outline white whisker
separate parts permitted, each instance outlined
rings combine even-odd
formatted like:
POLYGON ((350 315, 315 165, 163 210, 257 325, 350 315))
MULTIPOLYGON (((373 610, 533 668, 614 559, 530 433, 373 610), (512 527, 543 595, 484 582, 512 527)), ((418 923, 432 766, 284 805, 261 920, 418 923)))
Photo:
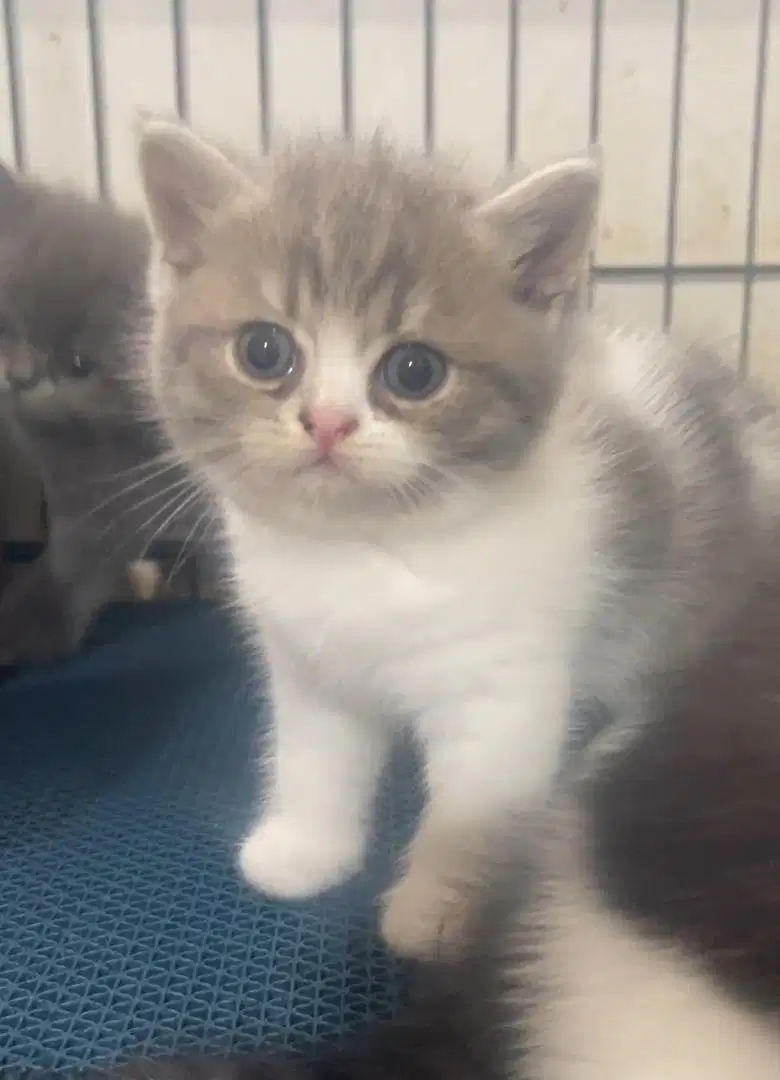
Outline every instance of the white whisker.
POLYGON ((190 551, 195 549, 198 542, 202 541, 209 527, 213 520, 211 508, 207 507, 203 510, 190 530, 182 543, 166 580, 166 584, 170 586, 175 577, 177 571, 184 563, 190 551), (206 528, 203 534, 196 543, 197 531, 206 519, 206 528))
MULTIPOLYGON (((154 532, 145 546, 141 557, 145 558, 155 542, 176 519, 198 499, 202 493, 198 490, 183 496, 183 498, 174 507, 173 511, 166 517, 162 523, 154 532)), ((170 501, 145 522, 143 529, 147 528, 171 506, 171 502, 176 502, 176 499, 170 501)))

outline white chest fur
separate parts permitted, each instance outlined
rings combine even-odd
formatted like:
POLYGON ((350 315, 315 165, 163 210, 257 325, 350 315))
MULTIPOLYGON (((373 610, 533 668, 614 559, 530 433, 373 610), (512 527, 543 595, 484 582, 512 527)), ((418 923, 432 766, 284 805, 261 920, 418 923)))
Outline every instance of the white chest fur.
POLYGON ((267 638, 276 640, 315 667, 322 684, 358 690, 364 702, 409 712, 429 701, 432 693, 473 694, 476 682, 486 679, 488 668, 510 671, 519 646, 529 650, 528 636, 538 632, 539 618, 571 621, 571 608, 579 604, 576 569, 582 567, 582 520, 575 524, 573 506, 550 499, 530 513, 509 506, 463 529, 422 539, 385 545, 354 541, 329 542, 303 536, 283 535, 227 510, 228 524, 239 596, 247 614, 267 638))

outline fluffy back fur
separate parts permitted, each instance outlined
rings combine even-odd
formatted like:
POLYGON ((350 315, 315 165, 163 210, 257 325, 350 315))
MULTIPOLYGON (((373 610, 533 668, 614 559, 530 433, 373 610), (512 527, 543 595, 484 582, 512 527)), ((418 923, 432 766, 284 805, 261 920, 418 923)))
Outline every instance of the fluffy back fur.
POLYGON ((148 343, 151 312, 145 289, 149 236, 143 221, 106 204, 0 170, 0 419, 17 452, 30 460, 44 482, 51 542, 46 557, 18 576, 0 600, 0 656, 6 662, 51 659, 76 647, 97 608, 116 591, 127 566, 143 554, 153 534, 189 490, 181 471, 165 459, 162 435, 138 407, 136 370, 148 343))
POLYGON ((422 956, 457 938, 484 850, 509 815, 538 805, 560 765, 575 698, 596 699, 628 726, 645 720, 740 602, 778 512, 780 428, 775 409, 713 353, 656 336, 633 336, 574 313, 565 326, 550 317, 552 304, 580 285, 598 204, 599 168, 590 158, 560 162, 487 199, 438 163, 403 153, 385 142, 302 141, 249 170, 179 125, 151 120, 141 139, 141 166, 156 243, 155 269, 164 287, 145 381, 174 445, 202 476, 223 509, 239 603, 270 663, 275 726, 267 807, 241 849, 242 872, 260 889, 287 897, 321 890, 360 866, 376 777, 390 733, 411 718, 425 751, 430 800, 400 880, 386 897, 383 934, 401 952, 422 956))

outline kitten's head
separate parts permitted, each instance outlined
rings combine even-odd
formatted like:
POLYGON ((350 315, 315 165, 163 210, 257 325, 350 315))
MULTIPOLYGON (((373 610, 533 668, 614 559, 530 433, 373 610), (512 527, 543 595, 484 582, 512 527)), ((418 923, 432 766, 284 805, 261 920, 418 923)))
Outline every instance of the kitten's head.
POLYGON ((108 204, 14 175, 0 165, 0 400, 22 425, 55 423, 75 417, 127 416, 132 404, 130 379, 143 346, 148 343, 150 312, 145 290, 149 243, 148 232, 142 220, 126 215, 108 204))
POLYGON ((600 171, 592 159, 566 161, 529 177, 484 203, 471 188, 430 159, 402 154, 380 138, 364 142, 318 139, 302 141, 249 168, 174 122, 147 119, 142 128, 139 157, 151 224, 157 240, 153 266, 161 306, 147 380, 175 446, 204 473, 216 491, 247 513, 335 522, 361 515, 404 514, 487 482, 522 463, 558 399, 566 351, 548 313, 554 300, 576 288, 582 279, 597 203, 600 171))

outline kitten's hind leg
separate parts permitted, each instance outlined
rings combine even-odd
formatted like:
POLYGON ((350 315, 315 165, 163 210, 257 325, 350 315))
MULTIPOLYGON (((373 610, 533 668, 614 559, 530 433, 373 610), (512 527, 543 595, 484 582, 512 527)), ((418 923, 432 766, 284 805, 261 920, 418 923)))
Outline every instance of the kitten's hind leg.
POLYGON ((244 841, 239 852, 239 867, 248 882, 269 895, 286 898, 300 898, 318 893, 353 874, 362 863, 378 774, 384 761, 388 731, 378 723, 348 715, 324 701, 282 654, 273 649, 269 655, 274 713, 274 721, 268 766, 270 789, 261 818, 244 841))

